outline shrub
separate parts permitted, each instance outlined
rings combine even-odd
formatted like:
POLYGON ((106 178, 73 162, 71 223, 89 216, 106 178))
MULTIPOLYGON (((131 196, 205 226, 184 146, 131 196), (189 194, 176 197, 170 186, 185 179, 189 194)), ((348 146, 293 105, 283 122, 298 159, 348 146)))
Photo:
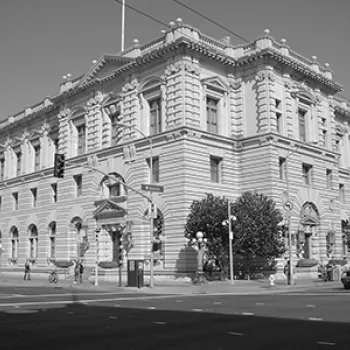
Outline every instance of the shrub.
POLYGON ((55 266, 61 268, 67 268, 74 265, 73 261, 71 260, 55 260, 54 263, 55 266))
POLYGON ((119 267, 119 264, 115 261, 102 261, 98 263, 98 266, 102 268, 107 269, 115 268, 119 267))
POLYGON ((297 263, 296 267, 312 267, 318 265, 318 261, 314 259, 300 259, 297 263))

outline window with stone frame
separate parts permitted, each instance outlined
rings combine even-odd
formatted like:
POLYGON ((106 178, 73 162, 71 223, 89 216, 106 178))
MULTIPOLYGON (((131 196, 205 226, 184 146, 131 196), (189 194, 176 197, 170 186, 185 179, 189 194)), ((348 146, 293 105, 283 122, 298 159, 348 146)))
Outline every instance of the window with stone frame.
POLYGON ((158 183, 160 178, 159 161, 159 157, 157 156, 153 156, 152 159, 152 172, 151 169, 151 158, 147 159, 147 163, 149 168, 150 174, 150 181, 153 183, 158 183))
POLYGON ((20 146, 18 146, 14 148, 13 151, 15 158, 15 176, 20 176, 22 173, 22 151, 20 146))
POLYGON ((283 121, 282 106, 282 102, 281 100, 276 98, 275 101, 275 106, 276 124, 276 129, 278 133, 282 134, 283 132, 283 121))
POLYGON ((309 186, 312 185, 312 172, 313 168, 312 165, 304 163, 302 165, 302 172, 303 182, 304 184, 309 186))
POLYGON ((333 173, 331 169, 326 169, 326 185, 328 189, 332 189, 332 187, 333 173))
POLYGON ((5 156, 4 154, 1 154, 0 157, 0 181, 4 181, 5 179, 5 163, 6 165, 5 156))
POLYGON ((299 140, 303 142, 306 142, 306 122, 305 118, 306 114, 306 110, 302 109, 303 108, 298 108, 298 120, 299 136, 299 140))
POLYGON ((31 141, 32 148, 34 153, 34 164, 33 168, 34 172, 39 171, 40 169, 40 162, 41 152, 40 139, 38 138, 36 139, 31 141))
POLYGON ((54 221, 50 223, 48 227, 49 245, 49 253, 48 251, 49 258, 55 258, 56 252, 56 222, 54 221))
POLYGON ((37 259, 38 257, 38 231, 37 227, 33 224, 31 225, 30 225, 28 229, 29 241, 29 258, 33 259, 37 259))
POLYGON ((13 210, 18 210, 19 200, 19 196, 18 192, 14 192, 12 193, 13 203, 13 210))
POLYGON ((79 175, 74 175, 73 177, 75 184, 75 196, 78 197, 82 196, 83 194, 83 181, 82 174, 77 174, 79 175))
POLYGON ((340 202, 341 204, 345 204, 345 197, 346 199, 345 190, 345 185, 341 183, 339 185, 339 194, 340 202))
POLYGON ((85 154, 87 150, 87 134, 86 127, 85 112, 76 112, 71 118, 72 125, 73 129, 73 141, 75 141, 75 144, 73 144, 73 148, 72 153, 73 156, 77 156, 85 154))
POLYGON ((10 231, 11 239, 11 259, 16 260, 14 259, 18 259, 19 247, 19 234, 18 230, 16 226, 13 226, 10 231))
POLYGON ((213 182, 217 183, 221 182, 221 170, 222 158, 214 156, 210 156, 210 176, 211 182, 213 182))
POLYGON ((218 103, 219 105, 219 100, 211 97, 206 96, 206 116, 207 130, 208 132, 217 134, 219 130, 218 125, 219 127, 219 116, 218 109, 219 111, 218 103))
POLYGON ((140 96, 142 97, 142 107, 144 111, 144 117, 148 118, 149 126, 149 130, 145 134, 154 135, 159 133, 164 130, 164 122, 165 114, 164 116, 165 109, 163 96, 164 94, 164 89, 163 80, 155 78, 151 80, 144 84, 140 92, 140 96))
POLYGON ((286 158, 282 157, 279 157, 279 176, 280 180, 286 180, 287 174, 286 175, 287 169, 287 162, 286 158))
POLYGON ((122 196, 127 195, 127 192, 125 186, 121 183, 125 182, 122 176, 116 173, 111 173, 101 179, 102 197, 103 198, 110 198, 122 196))
POLYGON ((117 96, 111 96, 106 102, 103 106, 103 122, 102 133, 103 143, 104 147, 111 147, 117 145, 120 139, 121 126, 117 124, 122 124, 121 102, 121 97, 117 96), (110 140, 108 144, 108 140, 110 140))
POLYGON ((32 206, 33 208, 37 206, 37 188, 33 188, 29 191, 31 191, 32 199, 32 206))

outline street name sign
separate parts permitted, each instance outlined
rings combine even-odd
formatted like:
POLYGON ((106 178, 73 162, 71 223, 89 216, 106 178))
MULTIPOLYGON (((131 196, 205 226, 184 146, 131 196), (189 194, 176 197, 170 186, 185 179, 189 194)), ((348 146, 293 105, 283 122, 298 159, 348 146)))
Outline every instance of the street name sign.
POLYGON ((157 185, 151 184, 141 184, 141 190, 153 192, 164 192, 164 186, 157 185))

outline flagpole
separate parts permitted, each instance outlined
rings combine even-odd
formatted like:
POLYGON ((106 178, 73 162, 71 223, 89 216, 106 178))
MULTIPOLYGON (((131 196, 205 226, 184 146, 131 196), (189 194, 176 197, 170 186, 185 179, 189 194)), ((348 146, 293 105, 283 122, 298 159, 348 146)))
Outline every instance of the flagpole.
POLYGON ((125 0, 122 0, 122 19, 121 37, 121 51, 124 51, 124 47, 125 33, 125 0))

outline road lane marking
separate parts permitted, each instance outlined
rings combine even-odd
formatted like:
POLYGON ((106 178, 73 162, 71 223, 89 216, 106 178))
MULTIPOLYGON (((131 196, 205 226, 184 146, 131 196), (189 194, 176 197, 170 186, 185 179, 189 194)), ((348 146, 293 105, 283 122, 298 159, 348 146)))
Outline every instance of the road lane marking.
POLYGON ((254 304, 260 306, 262 306, 266 304, 262 302, 258 302, 254 304))
POLYGON ((213 304, 217 305, 221 305, 222 303, 223 302, 216 301, 215 300, 213 304))
POLYGON ((247 312, 243 312, 242 315, 245 315, 250 316, 255 314, 253 313, 247 312))
POLYGON ((232 332, 229 331, 228 334, 234 336, 242 336, 243 334, 244 333, 232 332))
POLYGON ((182 300, 176 300, 177 303, 182 303, 184 301, 182 300))
POLYGON ((313 321, 322 321, 323 319, 322 318, 310 317, 309 316, 308 320, 313 321))
POLYGON ((193 309, 194 312, 199 312, 203 311, 203 309, 193 309))
POLYGON ((155 324, 164 325, 166 324, 166 322, 158 321, 154 321, 153 323, 155 324))
POLYGON ((337 343, 329 342, 324 342, 320 341, 316 343, 320 345, 324 345, 335 346, 336 344, 337 343))
POLYGON ((115 316, 109 316, 109 319, 117 319, 117 317, 115 316))
POLYGON ((73 312, 67 312, 67 314, 72 315, 76 313, 73 312))
MULTIPOLYGON (((10 294, 12 295, 6 294, 0 294, 0 299, 7 298, 11 298, 13 297, 18 298, 39 297, 56 297, 63 296, 67 297, 72 295, 77 296, 94 296, 113 295, 117 295, 122 294, 117 292, 93 293, 75 293, 69 292, 71 293, 65 292, 67 293, 62 293, 42 294, 10 294)), ((129 293, 124 293, 127 294, 129 293)))
POLYGON ((148 309, 152 310, 156 309, 156 307, 148 307, 148 309))
POLYGON ((315 308, 316 306, 317 305, 307 304, 306 307, 309 308, 315 308))
POLYGON ((115 304, 114 307, 121 307, 121 305, 119 304, 115 304))

